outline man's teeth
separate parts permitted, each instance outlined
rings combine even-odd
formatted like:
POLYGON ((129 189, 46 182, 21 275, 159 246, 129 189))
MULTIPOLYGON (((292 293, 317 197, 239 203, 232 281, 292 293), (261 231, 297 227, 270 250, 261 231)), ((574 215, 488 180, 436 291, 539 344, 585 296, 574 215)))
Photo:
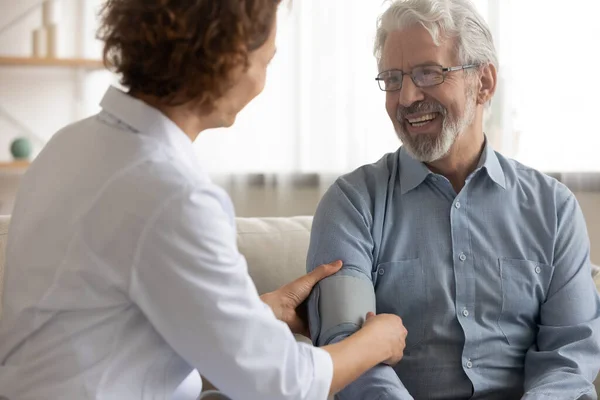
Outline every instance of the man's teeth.
POLYGON ((411 126, 416 127, 421 127, 429 123, 429 121, 425 122, 419 123, 411 123, 411 126))
POLYGON ((429 113, 431 114, 426 114, 417 118, 415 118, 407 119, 410 124, 415 127, 418 127, 426 125, 427 123, 436 118, 437 115, 434 113, 429 113))

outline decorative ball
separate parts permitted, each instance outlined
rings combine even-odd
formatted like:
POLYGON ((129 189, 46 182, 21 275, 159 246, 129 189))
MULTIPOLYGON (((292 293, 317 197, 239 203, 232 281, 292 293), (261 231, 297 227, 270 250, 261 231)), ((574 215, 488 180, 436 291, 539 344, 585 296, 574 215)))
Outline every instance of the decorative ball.
POLYGON ((28 159, 32 152, 32 146, 30 140, 26 138, 16 138, 11 144, 10 150, 12 155, 16 159, 28 159))
POLYGON ((211 390, 204 392, 200 395, 199 400, 230 400, 230 398, 219 392, 215 390, 211 390))

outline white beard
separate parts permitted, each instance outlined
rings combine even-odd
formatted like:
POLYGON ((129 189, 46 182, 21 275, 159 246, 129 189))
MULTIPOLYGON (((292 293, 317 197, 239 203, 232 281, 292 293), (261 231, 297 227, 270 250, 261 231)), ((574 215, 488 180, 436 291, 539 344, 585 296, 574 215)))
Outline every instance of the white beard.
POLYGON ((403 125, 405 121, 404 119, 398 121, 400 124, 396 130, 398 135, 402 142, 403 146, 412 157, 422 162, 430 163, 438 160, 446 156, 455 142, 472 123, 475 117, 476 101, 474 87, 471 87, 467 94, 467 99, 464 113, 462 118, 452 119, 448 117, 446 109, 441 115, 443 121, 441 134, 436 136, 420 135, 413 137, 404 129, 403 125))

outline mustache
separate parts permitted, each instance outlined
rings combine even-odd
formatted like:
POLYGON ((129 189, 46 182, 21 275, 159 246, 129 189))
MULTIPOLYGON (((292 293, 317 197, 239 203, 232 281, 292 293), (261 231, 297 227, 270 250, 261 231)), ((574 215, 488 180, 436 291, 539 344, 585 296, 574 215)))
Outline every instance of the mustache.
POLYGON ((432 113, 437 112, 443 115, 441 116, 446 116, 447 112, 446 108, 439 103, 435 102, 423 101, 415 103, 408 107, 398 106, 396 116, 399 121, 403 121, 407 115, 419 113, 432 113))

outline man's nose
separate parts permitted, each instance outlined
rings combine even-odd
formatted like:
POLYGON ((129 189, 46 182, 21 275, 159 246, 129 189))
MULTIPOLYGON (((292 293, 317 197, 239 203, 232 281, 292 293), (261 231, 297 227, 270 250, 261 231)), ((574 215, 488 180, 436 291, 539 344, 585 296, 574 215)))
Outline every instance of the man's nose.
POLYGON ((399 104, 405 108, 409 107, 416 102, 424 100, 424 94, 421 88, 417 87, 414 83, 409 74, 403 76, 403 82, 402 87, 399 94, 399 104))

